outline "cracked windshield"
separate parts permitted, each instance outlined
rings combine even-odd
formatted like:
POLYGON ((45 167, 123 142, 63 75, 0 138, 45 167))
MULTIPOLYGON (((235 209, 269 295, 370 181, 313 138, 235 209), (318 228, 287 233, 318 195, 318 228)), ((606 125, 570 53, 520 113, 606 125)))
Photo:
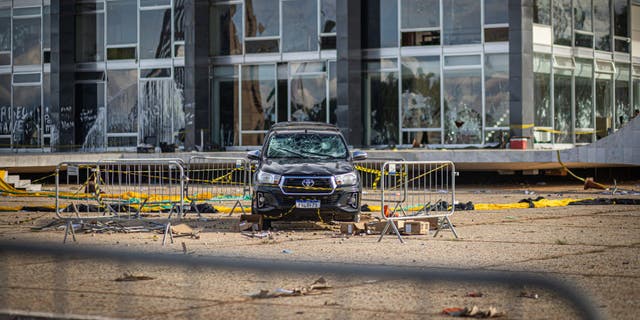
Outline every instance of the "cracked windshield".
POLYGON ((330 159, 343 159, 347 157, 347 149, 343 141, 338 135, 332 134, 322 134, 314 133, 304 134, 297 133, 293 134, 280 134, 276 135, 270 140, 267 152, 267 157, 272 158, 307 158, 330 159))

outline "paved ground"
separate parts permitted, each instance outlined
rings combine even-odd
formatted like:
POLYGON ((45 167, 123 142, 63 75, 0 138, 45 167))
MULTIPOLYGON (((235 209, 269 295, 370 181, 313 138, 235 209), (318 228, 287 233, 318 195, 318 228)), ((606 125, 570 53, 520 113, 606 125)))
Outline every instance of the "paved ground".
MULTIPOLYGON (((182 267, 97 261, 80 257, 70 260, 26 253, 18 255, 3 255, 0 265, 0 309, 24 312, 43 312, 47 315, 71 315, 125 318, 317 318, 438 318, 444 308, 477 305, 481 310, 494 306, 508 318, 566 319, 577 315, 554 293, 520 284, 503 286, 485 283, 392 281, 363 277, 344 277, 332 274, 295 275, 275 271, 219 270, 200 267, 182 267), (262 290, 286 289, 308 287, 320 277, 324 277, 331 289, 312 291, 313 295, 260 299, 250 297, 262 290), (125 273, 147 276, 152 280, 128 282, 115 281, 125 273), (522 292, 539 294, 539 299, 517 297, 522 292), (467 297, 470 292, 483 292, 483 297, 467 297)), ((597 308, 606 319, 636 319, 634 308, 640 301, 640 206, 609 205, 605 206, 572 206, 555 208, 457 212, 452 218, 462 239, 455 240, 449 231, 434 237, 412 235, 404 245, 389 235, 379 243, 374 235, 343 237, 332 226, 305 224, 281 224, 271 239, 251 239, 229 229, 238 219, 214 216, 210 222, 189 224, 203 228, 200 239, 176 238, 176 244, 160 246, 161 235, 150 233, 128 234, 78 234, 78 243, 66 245, 72 247, 90 247, 183 255, 183 242, 190 256, 218 256, 285 261, 330 262, 472 270, 519 271, 533 272, 571 282, 592 299, 597 308)), ((612 197, 597 191, 582 191, 579 185, 519 185, 487 188, 469 186, 461 189, 457 197, 460 202, 507 203, 530 197, 563 198, 612 197)), ((15 243, 26 240, 60 243, 63 237, 62 231, 31 232, 29 227, 46 224, 52 220, 52 215, 43 213, 0 213, 0 242, 15 243)), ((640 190, 637 182, 622 186, 627 189, 640 190)), ((614 196, 620 198, 640 198, 636 193, 614 196)), ((9 203, 23 200, 0 198, 0 202, 9 203)))

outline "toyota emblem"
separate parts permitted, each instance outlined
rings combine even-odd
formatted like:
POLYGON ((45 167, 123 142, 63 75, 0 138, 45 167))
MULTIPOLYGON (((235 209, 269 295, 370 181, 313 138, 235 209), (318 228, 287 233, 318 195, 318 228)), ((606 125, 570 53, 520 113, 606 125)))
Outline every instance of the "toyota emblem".
POLYGON ((308 188, 313 187, 314 183, 314 180, 312 179, 307 178, 307 179, 302 180, 302 186, 306 188, 308 188))

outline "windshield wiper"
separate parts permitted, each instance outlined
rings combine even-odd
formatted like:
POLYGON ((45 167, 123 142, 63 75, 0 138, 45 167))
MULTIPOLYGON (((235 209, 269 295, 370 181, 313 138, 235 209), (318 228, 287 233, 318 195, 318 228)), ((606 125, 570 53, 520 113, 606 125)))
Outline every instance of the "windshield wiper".
POLYGON ((302 158, 304 157, 304 155, 300 153, 289 149, 278 147, 273 147, 271 148, 278 152, 282 152, 283 151, 291 155, 293 155, 297 157, 302 158))

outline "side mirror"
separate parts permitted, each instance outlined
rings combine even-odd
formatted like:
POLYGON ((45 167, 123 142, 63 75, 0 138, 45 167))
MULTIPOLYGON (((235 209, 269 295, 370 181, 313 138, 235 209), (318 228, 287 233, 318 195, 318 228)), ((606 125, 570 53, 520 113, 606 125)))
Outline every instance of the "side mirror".
POLYGON ((361 161, 366 160, 368 156, 366 152, 362 151, 354 151, 353 154, 353 161, 361 161))
POLYGON ((261 156, 261 151, 259 150, 254 150, 247 153, 247 158, 250 160, 260 160, 261 156))

